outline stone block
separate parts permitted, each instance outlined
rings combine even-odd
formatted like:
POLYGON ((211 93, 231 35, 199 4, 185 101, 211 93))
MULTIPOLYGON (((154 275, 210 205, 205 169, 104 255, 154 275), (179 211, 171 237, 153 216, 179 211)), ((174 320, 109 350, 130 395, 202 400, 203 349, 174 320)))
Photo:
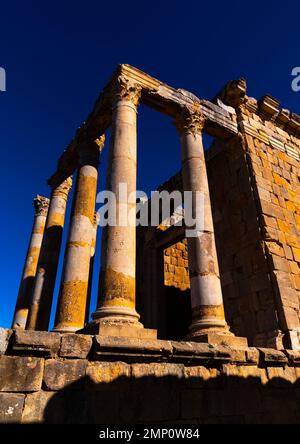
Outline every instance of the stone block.
POLYGON ((258 382, 263 385, 267 384, 268 380, 265 368, 258 368, 257 365, 236 365, 226 364, 222 367, 222 371, 225 376, 231 376, 240 378, 237 380, 238 384, 241 379, 247 379, 247 382, 251 384, 257 385, 258 382))
POLYGON ((43 391, 27 394, 25 401, 25 404, 22 416, 22 423, 42 423, 44 422, 57 424, 64 423, 64 410, 65 408, 63 395, 62 393, 43 391))
POLYGON ((290 272, 290 268, 289 263, 285 258, 277 256, 273 255, 275 256, 272 256, 273 265, 276 270, 284 271, 289 273, 290 272))
POLYGON ((61 345, 59 353, 60 357, 73 358, 78 358, 85 359, 88 355, 91 349, 93 340, 92 336, 79 334, 67 334, 63 335, 62 334, 61 345))
POLYGON ((180 389, 183 382, 184 368, 182 364, 152 363, 150 364, 132 364, 132 376, 131 385, 123 400, 121 411, 122 421, 129 422, 158 422, 171 420, 175 421, 179 418, 180 410, 180 389))
POLYGON ((96 356, 101 357, 105 355, 111 355, 122 356, 122 354, 128 356, 147 357, 158 357, 167 356, 172 354, 172 346, 170 341, 158 340, 148 340, 144 339, 123 337, 103 336, 100 335, 95 337, 96 352, 95 352, 96 356))
POLYGON ((295 261, 298 262, 300 262, 300 248, 292 247, 293 256, 295 261))
POLYGON ((44 364, 44 360, 40 358, 28 357, 23 357, 1 356, 0 359, 0 391, 15 392, 20 392, 37 391, 41 388, 44 364))
POLYGON ((1 328, 0 329, 0 355, 6 354, 5 353, 8 347, 9 340, 11 336, 13 331, 9 329, 1 328))
POLYGON ((295 367, 299 367, 300 365, 300 350, 292 350, 286 349, 282 351, 286 354, 290 365, 294 366, 295 367))
POLYGON ((111 336, 116 337, 135 338, 140 339, 153 340, 157 338, 157 330, 153 329, 141 328, 125 325, 120 324, 118 325, 104 321, 98 322, 93 322, 88 325, 84 333, 93 334, 91 335, 111 336))
POLYGON ((19 329, 14 332, 12 344, 12 350, 17 353, 22 355, 45 356, 53 356, 57 355, 60 345, 60 334, 56 333, 39 331, 27 330, 19 330, 19 329))
POLYGON ((131 369, 130 365, 123 362, 89 362, 87 367, 86 374, 90 381, 94 389, 99 389, 103 387, 103 385, 108 384, 121 379, 125 379, 130 377, 131 373, 131 369))
POLYGON ((294 308, 283 306, 284 319, 283 320, 285 323, 285 327, 290 330, 292 330, 299 327, 300 326, 299 319, 297 312, 294 308))
POLYGON ((218 351, 220 353, 225 353, 230 355, 230 362, 235 363, 246 363, 246 348, 242 349, 243 348, 235 348, 225 345, 226 346, 220 345, 216 345, 215 347, 218 351))
POLYGON ((20 423, 22 418, 22 414, 24 402, 25 394, 4 393, 0 393, 0 423, 4 424, 7 423, 20 423))
POLYGON ((290 367, 269 367, 265 370, 267 371, 267 375, 270 381, 272 381, 272 385, 282 386, 287 382, 293 384, 297 381, 297 376, 294 368, 290 367))
POLYGON ((266 245, 269 252, 271 254, 277 255, 283 257, 285 256, 285 253, 282 246, 276 242, 268 242, 270 241, 266 242, 266 245))
POLYGON ((82 384, 82 380, 85 376, 86 372, 87 361, 82 359, 72 359, 64 360, 50 359, 45 362, 45 369, 43 381, 46 389, 51 391, 60 390, 66 388, 71 385, 73 389, 77 389, 81 388, 82 384))
POLYGON ((258 348, 258 349, 260 353, 260 362, 262 365, 269 366, 284 366, 287 364, 288 360, 285 354, 282 352, 278 350, 266 348, 258 348))
POLYGON ((132 378, 153 377, 159 378, 166 377, 174 377, 180 379, 184 377, 184 364, 156 363, 151 363, 147 364, 131 364, 132 374, 132 378))
POLYGON ((206 416, 205 394, 201 391, 197 390, 184 390, 181 394, 181 417, 184 419, 192 419, 201 418, 206 416))
POLYGON ((246 357, 247 363, 252 364, 258 364, 259 360, 259 351, 254 347, 250 347, 246 349, 246 357))
POLYGON ((203 342, 214 345, 224 345, 229 346, 234 348, 235 347, 239 348, 240 347, 247 347, 248 343, 247 338, 243 337, 238 337, 231 334, 227 334, 219 333, 215 332, 217 333, 208 333, 202 334, 192 339, 198 342, 203 342))
POLYGON ((285 306, 297 309, 299 309, 299 299, 297 291, 295 289, 288 287, 281 287, 278 289, 282 301, 285 306))
POLYGON ((195 365, 191 366, 187 366, 184 368, 185 386, 191 388, 203 388, 207 382, 214 383, 216 379, 220 375, 220 371, 215 368, 208 368, 204 366, 195 365))
POLYGON ((203 343, 189 342, 184 341, 180 342, 175 341, 171 341, 173 349, 173 359, 181 361, 182 360, 186 360, 189 362, 194 360, 203 362, 207 363, 211 361, 216 355, 216 349, 212 345, 203 343))
POLYGON ((283 246, 284 253, 286 258, 289 260, 293 260, 293 255, 291 247, 290 247, 284 243, 283 246))

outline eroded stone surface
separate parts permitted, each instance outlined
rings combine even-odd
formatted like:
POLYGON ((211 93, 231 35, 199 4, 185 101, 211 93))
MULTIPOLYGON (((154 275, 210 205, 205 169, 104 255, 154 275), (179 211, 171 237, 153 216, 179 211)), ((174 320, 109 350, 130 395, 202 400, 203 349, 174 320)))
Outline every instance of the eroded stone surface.
POLYGON ((11 336, 12 332, 13 331, 8 329, 2 328, 0 328, 0 355, 5 354, 6 351, 8 346, 9 339, 11 336))
POLYGON ((23 394, 0 393, 0 423, 17 423, 21 421, 25 395, 23 394))
POLYGON ((55 392, 40 391, 33 393, 27 394, 26 398, 23 412, 22 417, 22 423, 43 423, 46 419, 47 423, 62 423, 64 420, 64 404, 63 395, 59 393, 55 392), (50 403, 55 403, 55 408, 50 408, 50 403))
POLYGON ((60 335, 56 333, 48 332, 16 330, 14 334, 12 347, 15 352, 22 352, 22 354, 28 354, 49 356, 53 356, 57 355, 60 345, 60 335))
POLYGON ((61 346, 59 355, 62 357, 71 358, 78 358, 85 359, 90 351, 92 346, 92 337, 87 335, 75 334, 68 334, 62 336, 61 346))
POLYGON ((41 389, 44 365, 44 360, 40 358, 29 357, 0 356, 0 391, 13 392, 20 392, 37 391, 41 389))
POLYGON ((61 390, 66 387, 71 386, 76 389, 80 387, 86 372, 87 361, 78 359, 62 360, 49 359, 45 363, 45 369, 43 381, 47 390, 61 390))

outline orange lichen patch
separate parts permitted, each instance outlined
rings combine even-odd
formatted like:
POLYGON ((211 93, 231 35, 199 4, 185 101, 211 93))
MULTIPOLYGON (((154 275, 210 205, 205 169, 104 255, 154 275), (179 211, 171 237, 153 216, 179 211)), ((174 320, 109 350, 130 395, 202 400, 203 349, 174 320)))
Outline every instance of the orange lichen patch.
POLYGON ((300 248, 300 241, 298 237, 297 236, 291 235, 286 233, 285 236, 287 244, 292 246, 295 247, 300 248))
POLYGON ((300 273, 300 269, 298 264, 297 263, 293 261, 289 261, 289 263, 290 269, 293 274, 298 274, 300 273))
POLYGON ((52 212, 48 219, 47 224, 47 229, 53 226, 63 226, 64 224, 64 219, 65 215, 61 213, 58 213, 52 212))
POLYGON ((88 242, 78 241, 68 241, 67 244, 67 246, 82 247, 90 247, 90 244, 88 242))
POLYGON ((40 224, 38 225, 40 226, 36 226, 33 231, 33 233, 39 234, 43 234, 45 226, 45 222, 40 224))
POLYGON ((273 173, 274 180, 276 184, 281 186, 282 184, 282 177, 276 173, 273 173))
POLYGON ((26 320, 28 315, 28 310, 29 312, 28 308, 18 308, 16 312, 16 316, 17 316, 19 320, 20 318, 26 320))
POLYGON ((92 224, 94 223, 94 214, 97 182, 96 178, 91 176, 86 176, 79 173, 77 188, 77 195, 74 208, 74 215, 83 215, 89 218, 92 224))
POLYGON ((85 312, 87 292, 88 286, 88 282, 76 281, 72 281, 68 282, 63 282, 61 288, 60 302, 57 314, 56 325, 57 329, 65 327, 75 327, 80 328, 84 326, 85 312))
POLYGON ((298 194, 295 192, 291 190, 288 190, 289 199, 292 201, 293 201, 297 200, 298 194))
POLYGON ((37 265, 40 252, 40 248, 38 247, 33 247, 28 250, 28 253, 24 275, 25 279, 26 277, 35 276, 36 272, 37 265))
POLYGON ((291 233, 291 229, 290 224, 286 222, 279 219, 277 221, 279 229, 284 233, 291 233))
POLYGON ((186 239, 171 246, 164 250, 164 285, 170 287, 174 287, 184 291, 189 288, 190 283, 188 273, 188 262, 185 258, 185 254, 187 254, 187 244, 186 239))
POLYGON ((286 242, 286 236, 283 232, 279 231, 277 232, 278 234, 278 240, 281 244, 285 244, 286 242))
POLYGON ((288 201, 287 200, 286 205, 287 210, 294 212, 295 210, 295 206, 292 202, 288 201))
POLYGON ((213 317, 214 318, 221 319, 225 319, 224 308, 223 304, 219 305, 208 305, 198 306, 193 308, 193 318, 198 319, 209 318, 213 317))
POLYGON ((101 271, 100 294, 100 300, 102 301, 102 305, 114 305, 135 306, 135 278, 113 270, 111 268, 107 268, 101 271))
POLYGON ((292 247, 293 254, 295 261, 300 262, 300 248, 292 247))
POLYGON ((121 297, 117 297, 113 299, 106 299, 101 303, 100 304, 101 307, 123 307, 135 309, 135 302, 131 301, 128 300, 121 297))

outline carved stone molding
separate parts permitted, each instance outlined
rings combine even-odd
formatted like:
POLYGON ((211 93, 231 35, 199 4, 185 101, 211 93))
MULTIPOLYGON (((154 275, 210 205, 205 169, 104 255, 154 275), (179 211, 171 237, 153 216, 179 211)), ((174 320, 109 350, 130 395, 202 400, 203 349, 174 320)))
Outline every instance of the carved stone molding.
POLYGON ((176 127, 180 135, 190 133, 194 135, 194 138, 197 134, 201 134, 205 123, 205 119, 201 111, 190 111, 186 109, 178 118, 174 120, 174 124, 176 127))
POLYGON ((90 140, 82 141, 82 142, 78 147, 79 161, 79 165, 81 165, 92 162, 91 163, 95 164, 96 168, 98 166, 99 158, 99 154, 102 150, 104 146, 105 139, 105 135, 103 134, 96 139, 94 140, 90 140))
POLYGON ((104 134, 102 135, 95 140, 95 143, 98 145, 100 153, 101 153, 104 147, 105 140, 105 136, 104 134))
POLYGON ((58 186, 54 188, 52 192, 52 196, 58 196, 67 199, 68 195, 69 192, 72 186, 72 177, 70 176, 59 184, 58 186))
POLYGON ((116 99, 119 100, 124 100, 129 101, 136 106, 138 105, 141 95, 142 88, 141 85, 121 75, 120 75, 117 80, 117 84, 116 99))
POLYGON ((43 196, 39 195, 37 195, 34 199, 33 204, 34 202, 35 216, 45 216, 46 218, 47 214, 49 205, 49 199, 43 196))

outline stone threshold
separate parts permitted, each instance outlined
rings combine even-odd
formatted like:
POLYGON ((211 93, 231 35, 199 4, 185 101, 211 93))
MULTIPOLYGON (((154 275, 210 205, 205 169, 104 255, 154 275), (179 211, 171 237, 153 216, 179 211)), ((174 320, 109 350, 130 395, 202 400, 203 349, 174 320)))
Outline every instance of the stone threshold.
POLYGON ((212 345, 208 343, 189 342, 185 341, 156 340, 98 335, 64 334, 49 332, 14 330, 0 328, 0 355, 19 356, 32 356, 50 358, 54 357, 68 359, 72 358, 107 361, 140 362, 172 362, 195 365, 218 366, 228 363, 244 365, 275 366, 283 367, 287 365, 300 366, 300 351, 288 350, 281 351, 269 348, 241 347, 233 347, 221 345, 212 345))

